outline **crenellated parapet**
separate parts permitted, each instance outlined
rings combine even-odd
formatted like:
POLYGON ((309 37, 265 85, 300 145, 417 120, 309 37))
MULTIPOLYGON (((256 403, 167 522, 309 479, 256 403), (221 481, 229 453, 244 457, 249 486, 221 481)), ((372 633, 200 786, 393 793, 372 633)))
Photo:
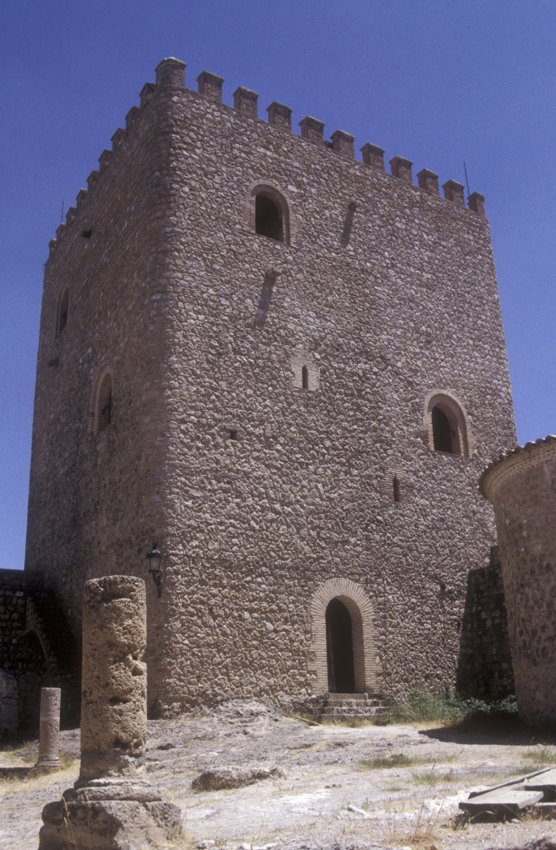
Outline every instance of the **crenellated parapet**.
MULTIPOLYGON (((92 171, 87 179, 87 188, 81 189, 77 197, 75 206, 68 209, 65 222, 58 226, 55 239, 50 242, 51 252, 64 237, 76 216, 88 203, 89 194, 97 185, 111 165, 112 158, 125 148, 130 135, 134 133, 140 114, 152 101, 158 93, 175 94, 186 91, 185 78, 186 64, 178 59, 170 57, 162 60, 155 69, 155 83, 145 83, 139 94, 139 106, 132 106, 125 117, 125 128, 118 128, 112 136, 110 149, 104 150, 99 158, 99 168, 92 171)), ((202 71, 197 78, 197 94, 223 109, 231 109, 244 118, 261 122, 258 112, 258 93, 241 85, 233 92, 233 107, 227 106, 222 98, 223 78, 209 71, 202 71)), ((323 122, 312 116, 305 116, 299 123, 300 131, 298 139, 330 151, 344 159, 355 160, 355 137, 344 130, 337 130, 332 133, 329 141, 325 139, 323 122)), ((409 159, 396 155, 390 159, 390 176, 429 195, 439 197, 439 179, 436 173, 425 168, 417 174, 417 187, 413 182, 412 163, 409 159)), ((267 108, 267 123, 278 130, 292 134, 292 108, 274 100, 267 108)), ((384 149, 367 141, 361 148, 362 163, 377 172, 385 173, 384 149)), ((456 206, 465 208, 464 186, 457 181, 449 180, 443 184, 444 200, 456 206)), ((484 216, 484 197, 477 191, 468 196, 468 209, 480 216, 484 216)))

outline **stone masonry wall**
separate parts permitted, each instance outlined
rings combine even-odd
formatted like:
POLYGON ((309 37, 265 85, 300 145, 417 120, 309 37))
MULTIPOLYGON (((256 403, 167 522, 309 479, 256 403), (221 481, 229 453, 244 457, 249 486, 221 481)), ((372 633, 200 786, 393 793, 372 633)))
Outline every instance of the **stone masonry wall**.
POLYGON ((487 221, 480 213, 415 186, 366 162, 354 161, 348 134, 334 134, 332 147, 290 133, 287 108, 272 108, 273 124, 248 116, 239 95, 237 110, 220 103, 218 80, 198 93, 182 88, 179 62, 158 68, 158 85, 144 88, 141 106, 112 156, 53 246, 46 274, 37 386, 27 568, 46 571, 59 588, 78 628, 81 590, 84 578, 110 572, 142 574, 146 551, 156 539, 164 554, 161 593, 148 581, 150 705, 167 712, 232 696, 265 696, 277 700, 307 697, 323 689, 323 611, 315 616, 324 586, 355 587, 347 605, 364 612, 362 631, 364 688, 398 696, 415 687, 438 689, 455 684, 468 571, 487 565, 494 534, 492 511, 477 493, 476 480, 486 461, 514 438, 510 390, 487 221), (435 391, 457 399, 466 418, 471 457, 432 451, 426 427, 426 401, 435 391), (288 203, 290 240, 282 243, 254 232, 253 192, 259 184, 269 187, 288 203), (95 377, 104 362, 111 366, 114 381, 113 424, 95 437, 88 416, 95 377), (56 342, 55 315, 63 284, 71 286, 68 324, 56 342), (308 368, 309 389, 298 380, 304 359, 308 368))
POLYGON ((481 490, 495 508, 507 612, 518 709, 524 720, 532 724, 556 726, 556 628, 554 614, 556 595, 556 543, 554 532, 556 517, 556 437, 550 436, 511 451, 488 467, 481 478, 481 490))
POLYGON ((494 546, 489 566, 471 570, 469 574, 462 634, 462 641, 456 688, 463 695, 487 700, 503 698, 514 693, 513 671, 508 633, 507 615, 498 548, 494 546))
POLYGON ((374 613, 374 639, 366 647, 377 659, 375 678, 366 685, 396 695, 416 687, 437 689, 454 684, 468 569, 486 565, 494 538, 491 512, 482 505, 475 485, 483 460, 513 438, 511 403, 488 230, 484 217, 264 122, 249 120, 217 102, 185 90, 173 103, 171 266, 169 317, 173 342, 168 380, 171 387, 169 449, 175 461, 168 484, 170 520, 164 601, 165 687, 172 702, 211 701, 224 691, 281 695, 314 692, 322 678, 313 662, 319 644, 309 605, 326 581, 345 578, 364 590, 374 613), (471 458, 431 452, 422 435, 426 395, 441 388, 463 402, 476 450, 471 458), (289 246, 256 234, 243 211, 255 184, 274 186, 288 201, 292 237, 289 246), (319 391, 303 392, 292 381, 291 353, 306 351, 319 366, 319 391), (264 325, 255 322, 262 290, 271 269, 279 272, 264 325), (391 469, 398 470, 402 501, 393 502, 391 469), (355 207, 348 245, 344 239, 346 214, 355 207), (193 683, 194 694, 184 694, 183 682, 193 683), (199 682, 198 670, 211 670, 199 682))
POLYGON ((64 620, 55 609, 40 575, 31 575, 15 570, 0 570, 0 739, 2 734, 3 725, 2 718, 5 713, 4 697, 8 697, 8 702, 15 700, 13 709, 8 712, 14 717, 10 732, 22 729, 38 730, 40 699, 40 687, 45 686, 64 686, 64 720, 74 720, 78 710, 74 684, 78 668, 72 655, 73 647, 67 637, 64 620))
MULTIPOLYGON (((164 268, 167 249, 164 239, 166 204, 164 132, 166 104, 153 101, 146 110, 131 109, 127 117, 127 135, 120 130, 114 135, 112 150, 102 152, 99 169, 88 176, 88 191, 83 190, 52 243, 45 274, 37 372, 26 559, 26 570, 42 572, 61 598, 76 639, 80 640, 83 585, 87 579, 113 573, 144 574, 145 555, 162 526, 161 495, 164 491, 165 444, 164 381, 166 366, 164 268), (104 368, 109 368, 113 377, 111 426, 95 434, 95 393, 104 368), (66 327, 58 334, 57 315, 61 294, 69 289, 69 307, 66 327)), ((146 86, 142 96, 147 101, 151 90, 146 86)), ((149 622, 151 633, 157 625, 149 622)))

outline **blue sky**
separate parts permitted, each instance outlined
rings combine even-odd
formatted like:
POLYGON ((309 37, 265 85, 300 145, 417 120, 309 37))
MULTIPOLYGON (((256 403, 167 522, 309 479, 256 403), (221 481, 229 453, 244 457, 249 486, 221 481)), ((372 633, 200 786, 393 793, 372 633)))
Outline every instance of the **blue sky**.
POLYGON ((0 334, 2 357, 0 372, 0 530, 2 537, 0 567, 20 568, 23 564, 35 368, 43 266, 64 202, 66 210, 77 194, 144 84, 154 79, 154 67, 164 56, 175 55, 187 63, 187 85, 196 89, 196 76, 205 69, 225 77, 224 100, 229 103, 238 84, 260 92, 260 114, 273 99, 293 107, 295 125, 307 113, 325 121, 327 135, 340 128, 355 134, 357 150, 368 140, 386 148, 386 159, 399 154, 414 161, 414 174, 424 166, 438 172, 442 183, 451 178, 464 182, 463 159, 467 161, 470 189, 486 195, 504 316, 520 443, 556 431, 555 377, 556 255, 555 165, 556 149, 556 3, 548 0, 286 0, 276 3, 245 0, 1 0, 0 15, 1 118, 0 151, 0 334))

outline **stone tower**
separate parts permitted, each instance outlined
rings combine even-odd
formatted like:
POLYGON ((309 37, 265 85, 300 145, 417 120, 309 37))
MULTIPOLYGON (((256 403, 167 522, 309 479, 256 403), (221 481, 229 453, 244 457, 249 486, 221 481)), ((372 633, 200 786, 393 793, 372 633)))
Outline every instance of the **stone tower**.
POLYGON ((477 478, 488 460, 515 440, 505 349, 489 233, 481 195, 473 194, 466 209, 462 185, 448 180, 440 198, 436 173, 422 169, 414 186, 411 161, 395 156, 385 174, 382 148, 366 143, 357 161, 351 134, 338 130, 325 142, 322 122, 307 116, 293 134, 289 107, 273 102, 266 122, 258 117, 257 93, 240 86, 231 107, 222 103, 222 78, 203 71, 196 92, 185 88, 183 62, 166 58, 106 150, 51 245, 45 278, 37 376, 26 570, 42 571, 60 597, 78 634, 84 581, 111 573, 147 576, 149 703, 168 713, 231 696, 265 696, 282 701, 304 699, 329 691, 401 694, 413 688, 438 689, 454 685, 468 570, 486 563, 494 537, 493 509, 478 495, 477 478), (146 554, 155 541, 163 556, 157 584, 146 573, 146 554))

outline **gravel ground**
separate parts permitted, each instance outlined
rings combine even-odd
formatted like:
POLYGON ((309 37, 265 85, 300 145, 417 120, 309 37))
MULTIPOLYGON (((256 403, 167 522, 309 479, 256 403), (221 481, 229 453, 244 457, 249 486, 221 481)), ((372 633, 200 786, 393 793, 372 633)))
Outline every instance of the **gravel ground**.
MULTIPOLYGON (((224 704, 205 716, 150 722, 146 770, 165 798, 181 807, 193 848, 293 850, 340 847, 373 850, 380 848, 417 848, 421 850, 477 850, 481 848, 521 848, 545 836, 548 842, 541 850, 556 850, 556 822, 528 818, 512 823, 457 825, 458 802, 470 792, 556 762, 556 745, 467 736, 444 730, 421 731, 410 726, 366 726, 312 725, 282 715, 258 702, 233 702, 224 704), (202 771, 232 768, 240 777, 252 769, 279 768, 272 776, 243 787, 195 792, 190 784, 202 771), (408 760, 400 766, 399 755, 408 760)), ((0 780, 0 850, 30 850, 37 847, 42 806, 56 799, 75 781, 78 771, 79 740, 77 731, 62 732, 61 747, 65 768, 57 773, 27 780, 9 778, 0 780)), ((32 764, 36 760, 37 742, 0 753, 0 765, 32 764)))

